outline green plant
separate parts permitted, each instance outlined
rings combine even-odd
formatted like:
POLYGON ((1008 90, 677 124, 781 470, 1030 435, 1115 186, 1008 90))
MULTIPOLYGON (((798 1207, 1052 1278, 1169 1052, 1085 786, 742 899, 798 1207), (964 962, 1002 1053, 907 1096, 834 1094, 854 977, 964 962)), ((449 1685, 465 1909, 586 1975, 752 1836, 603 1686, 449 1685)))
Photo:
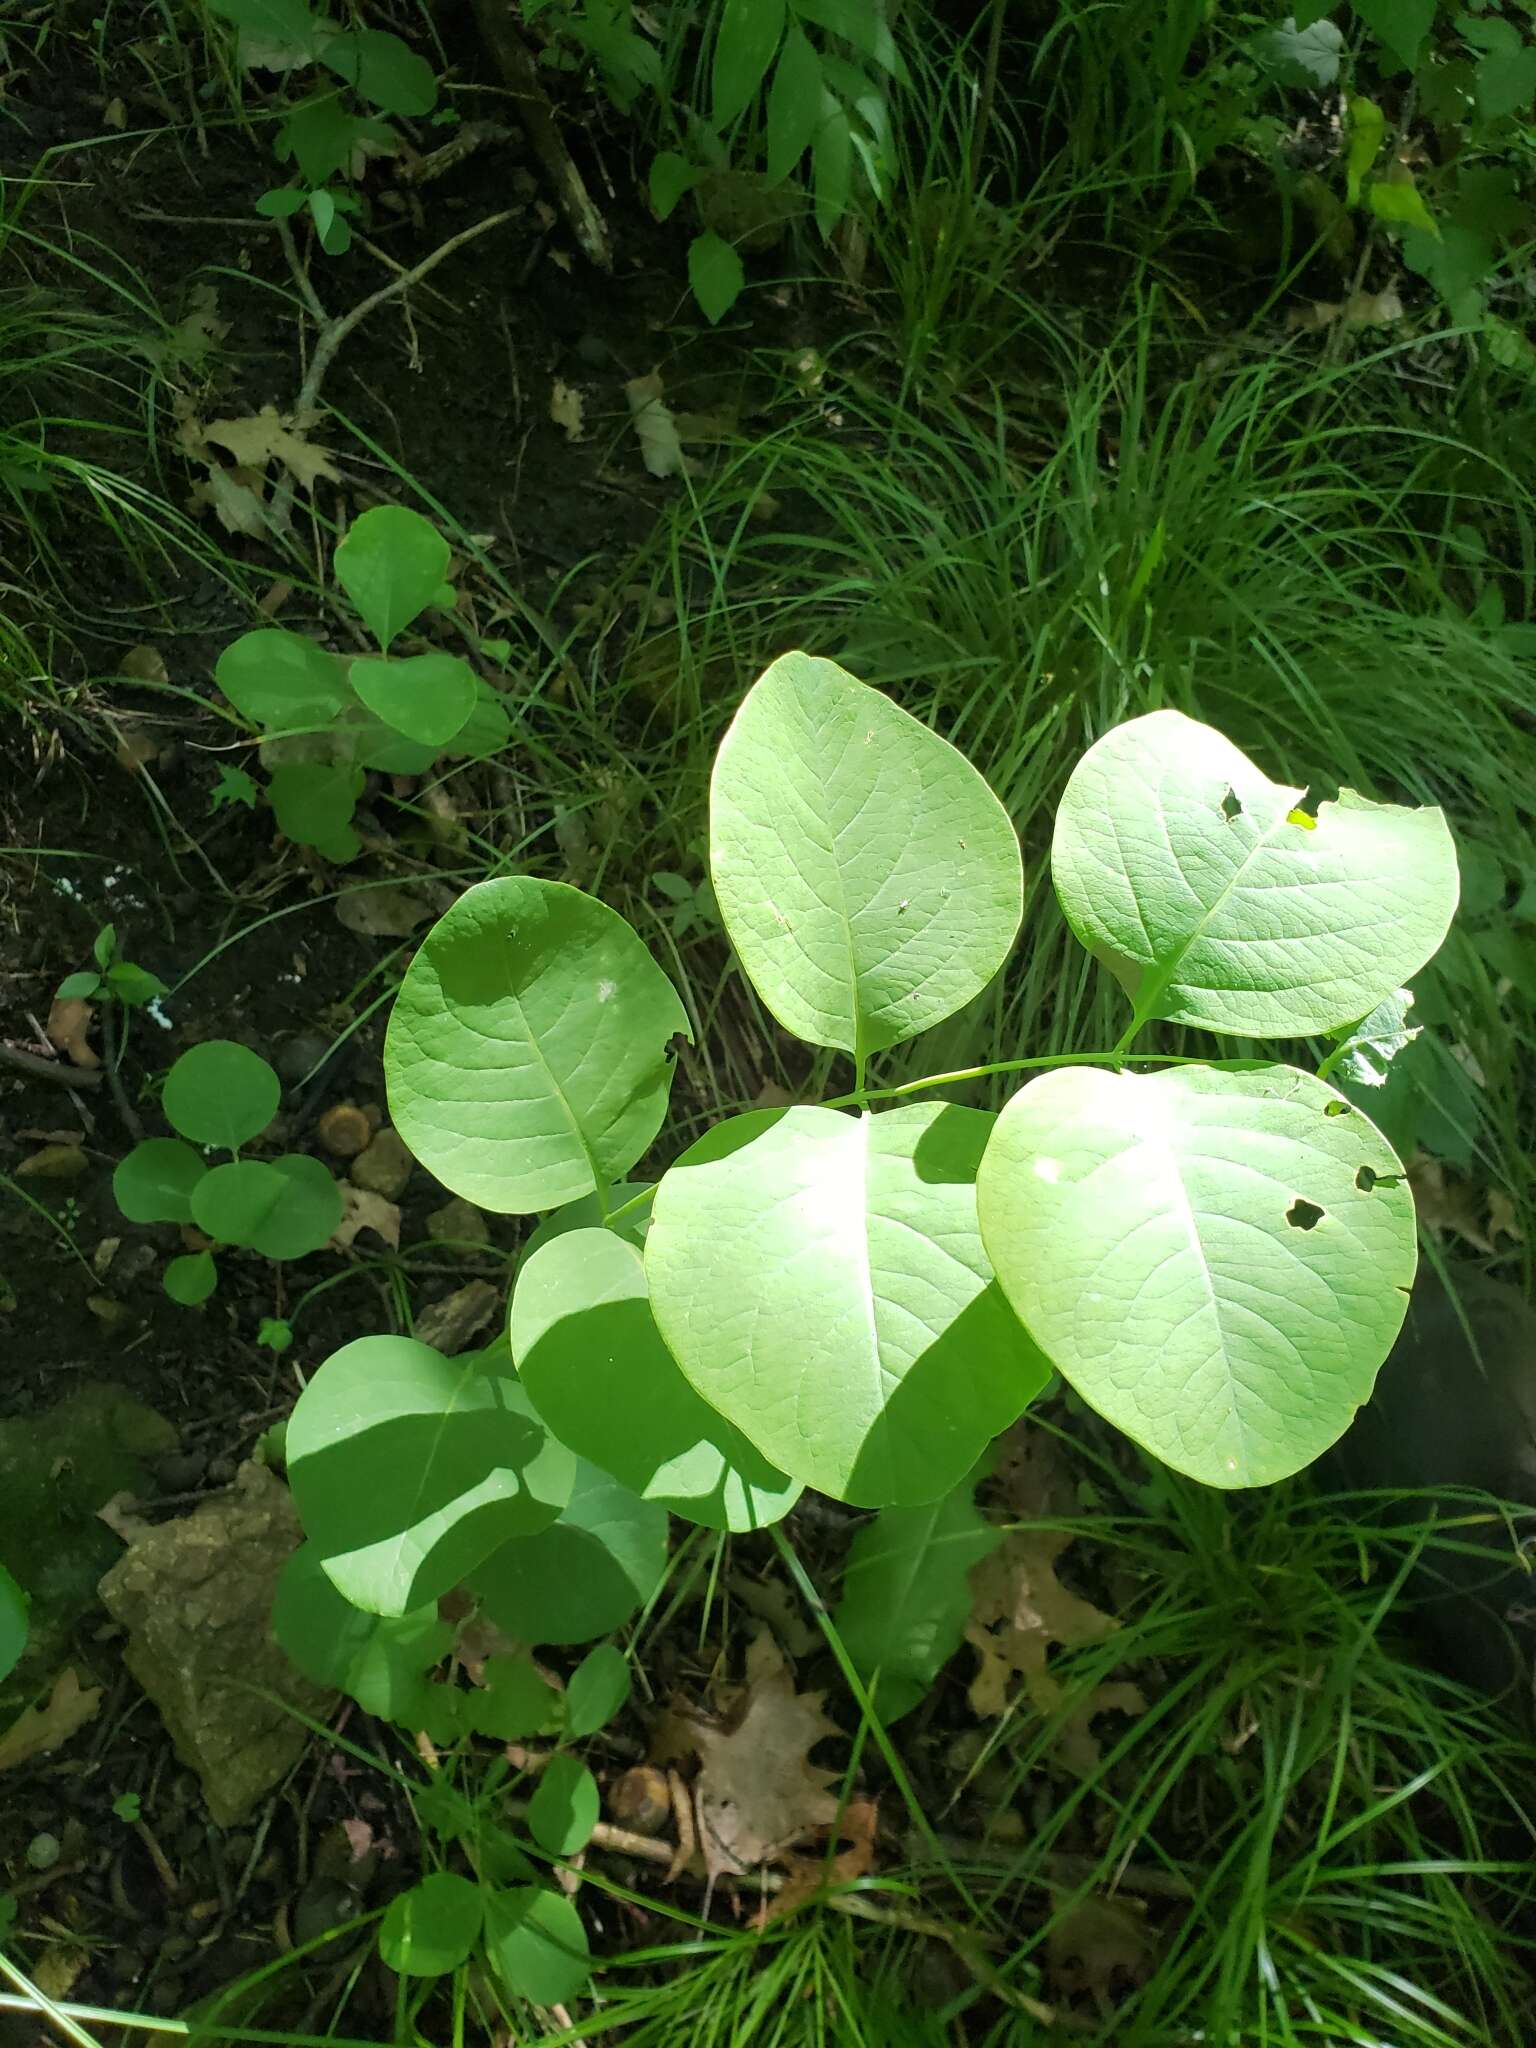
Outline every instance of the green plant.
POLYGON ((77 999, 115 1001, 129 1008, 151 1004, 167 993, 166 985, 154 974, 123 957, 114 925, 108 924, 99 931, 93 944, 94 970, 83 970, 67 977, 56 992, 58 1000, 77 999))
POLYGON ((129 1826, 141 1820, 142 1806, 140 1795, 131 1791, 120 1794, 112 1801, 111 1810, 114 1816, 129 1826))
POLYGON ((0 1565, 0 1681, 8 1676, 18 1663, 27 1643, 29 1598, 4 1567, 0 1565))
POLYGON ((676 993, 622 917, 569 885, 517 876, 476 885, 434 927, 408 969, 388 1028, 386 1066, 394 1122, 420 1161, 457 1193, 504 1214, 549 1211, 520 1260, 505 1353, 449 1361, 408 1337, 361 1338, 320 1366, 287 1431, 287 1468, 320 1579, 368 1618, 369 1644, 404 1630, 430 1665, 438 1598, 465 1584, 494 1623, 522 1642, 582 1642, 616 1627, 656 1592, 665 1565, 667 1510, 716 1530, 758 1529, 781 1518, 806 1484, 863 1506, 921 1506, 954 1487, 1057 1369, 1100 1412, 1170 1465, 1220 1488, 1269 1483, 1310 1462, 1346 1428, 1400 1327, 1416 1259, 1413 1201, 1398 1158, 1360 1110, 1313 1073, 1257 1058, 1202 1062, 1131 1050, 1154 1016, 1242 1039, 1356 1030, 1440 944, 1457 900, 1456 856, 1440 813, 1368 803, 1350 791, 1310 812, 1217 733, 1168 711, 1111 731, 1077 765, 1057 814, 1053 878, 1072 928, 1132 997, 1132 1019, 1111 1049, 995 1059, 982 1068, 880 1087, 870 1065, 981 992, 1005 961, 1020 922, 1023 872, 1013 825, 981 777, 946 741, 831 663, 795 653, 773 663, 744 701, 716 759, 709 830, 713 889, 741 965, 784 1028, 851 1060, 853 1091, 828 1103, 734 1116, 688 1149, 656 1185, 626 1183, 666 1118, 674 1040, 691 1028, 676 993), (981 1074, 1034 1071, 1000 1115, 907 1097, 981 1074))
POLYGON ((503 748, 511 726, 500 696, 460 657, 437 649, 408 655, 390 652, 398 638, 430 609, 452 605, 449 546, 429 522, 409 508, 386 506, 363 512, 333 552, 334 576, 377 643, 377 652, 348 658, 329 652, 301 633, 270 627, 247 632, 225 649, 215 669, 217 683, 236 710, 262 733, 261 760, 269 772, 268 795, 279 829, 290 839, 340 864, 352 860, 362 847, 351 821, 369 769, 394 774, 419 774, 440 757, 482 758, 503 748))
POLYGON ((256 201, 257 212, 279 221, 307 211, 321 247, 328 255, 343 255, 352 242, 351 220, 363 212, 363 202, 354 189, 355 165, 371 154, 395 152, 398 136, 380 115, 429 116, 437 102, 437 81, 431 66, 396 35, 375 28, 340 28, 300 0, 205 0, 210 10, 233 24, 239 32, 236 56, 243 69, 312 76, 327 73, 339 83, 314 82, 304 96, 288 104, 273 146, 278 162, 294 166, 289 182, 266 191, 256 201), (357 103, 376 112, 358 112, 357 103))
POLYGON ((688 248, 688 272, 694 297, 710 322, 718 322, 734 304, 746 280, 739 245, 772 242, 795 215, 808 211, 822 239, 829 240, 862 194, 878 206, 888 186, 891 146, 889 94, 903 70, 880 0, 722 0, 655 13, 634 8, 631 0, 523 0, 524 17, 544 23, 591 58, 616 105, 627 111, 650 96, 664 143, 651 162, 648 183, 653 208, 663 220, 691 193, 702 225, 688 248))
MULTIPOLYGON (((275 1116, 280 1097, 280 1080, 265 1059, 234 1041, 214 1040, 193 1047, 176 1061, 166 1077, 161 1099, 165 1117, 181 1137, 143 1139, 116 1167, 112 1185, 119 1208, 131 1222, 192 1225, 216 1246, 248 1248, 273 1261, 297 1259, 319 1248, 334 1234, 342 1219, 341 1191, 322 1161, 292 1152, 270 1161, 241 1158, 241 1149, 260 1136, 275 1116), (229 1161, 209 1166, 197 1147, 228 1151, 229 1161)), ((211 1249, 173 1257, 163 1275, 167 1294, 184 1305, 200 1304, 214 1292, 220 1275, 211 1249)))

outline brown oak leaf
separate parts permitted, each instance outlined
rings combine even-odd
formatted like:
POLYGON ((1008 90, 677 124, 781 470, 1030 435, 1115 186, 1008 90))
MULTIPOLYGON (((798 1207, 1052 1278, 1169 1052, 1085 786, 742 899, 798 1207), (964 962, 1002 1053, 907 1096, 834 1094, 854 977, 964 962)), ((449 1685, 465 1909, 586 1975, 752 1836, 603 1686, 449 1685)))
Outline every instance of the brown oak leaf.
POLYGON ((74 1669, 66 1668, 58 1677, 46 1706, 27 1708, 4 1732, 0 1732, 0 1772, 55 1750, 98 1714, 103 1692, 98 1687, 82 1688, 74 1669))
POLYGON ((812 1832, 835 1824, 839 1802, 830 1789, 837 1775, 810 1763, 809 1752, 819 1741, 840 1732, 824 1711, 823 1694, 796 1693, 792 1674, 771 1635, 762 1630, 748 1648, 746 1697, 730 1731, 700 1724, 693 1737, 702 1765, 695 1788, 700 1844, 709 1875, 744 1872, 779 1857, 812 1832))

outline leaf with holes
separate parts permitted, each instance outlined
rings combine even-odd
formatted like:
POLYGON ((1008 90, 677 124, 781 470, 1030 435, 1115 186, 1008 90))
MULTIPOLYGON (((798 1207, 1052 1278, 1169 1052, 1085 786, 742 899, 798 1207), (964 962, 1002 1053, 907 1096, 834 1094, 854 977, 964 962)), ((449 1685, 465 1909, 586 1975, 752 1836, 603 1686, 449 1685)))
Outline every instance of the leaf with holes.
POLYGON ((658 1185, 645 1259, 655 1315, 664 1340, 698 1393, 781 1470, 833 1496, 868 1506, 931 1501, 967 1474, 992 1436, 1012 1422, 1043 1385, 1049 1370, 994 1281, 976 1225, 975 1175, 993 1125, 989 1114, 928 1102, 862 1118, 815 1106, 751 1113, 727 1121, 684 1154, 658 1185))
POLYGON ((720 748, 711 784, 710 859, 714 889, 725 926, 746 971, 776 1018, 801 1038, 863 1057, 899 1043, 954 1013, 990 982, 1013 944, 1022 913, 1022 864, 1013 825, 980 775, 953 747, 891 701, 827 660, 796 652, 774 662, 746 696, 720 748))
POLYGON ((976 1475, 970 1474, 951 1492, 936 1501, 913 1508, 887 1508, 857 1531, 850 1549, 834 1625, 855 1668, 874 1691, 874 1705, 887 1726, 919 1705, 962 1640, 972 1600, 967 1574, 1002 1541, 1002 1532, 983 1521, 973 1500, 976 1475))
POLYGON ((1340 1076, 1362 1087, 1381 1088, 1389 1081, 1392 1062, 1420 1036, 1421 1027, 1407 1023, 1415 999, 1411 990, 1403 988, 1394 991, 1366 1017, 1343 1032, 1333 1034, 1341 1047, 1337 1059, 1340 1076))
POLYGON ((1135 1006, 1134 1023, 1159 1018, 1242 1036, 1301 1035, 1332 1030, 1366 1014, 1429 959, 1445 936, 1459 893, 1455 850, 1441 811, 1375 804, 1347 790, 1311 817, 1299 809, 1304 791, 1276 784, 1222 735, 1174 711, 1159 711, 1119 726, 1094 745, 1073 770, 1058 813, 1052 855, 1054 885, 1072 929, 1123 985, 1135 1006))
POLYGON ((1090 1405, 1167 1464, 1215 1487, 1268 1484, 1308 1465, 1344 1432, 1402 1325, 1417 1258, 1414 1207, 1401 1164, 1371 1123, 1324 1082, 1288 1066, 1256 1064, 1221 1069, 1192 1066, 1149 1076, 1072 1067, 1045 1074, 1017 1093, 1001 1114, 977 1179, 982 1236, 1008 1298, 1051 1361, 1090 1405))
POLYGON ((392 1119, 415 1157, 452 1191, 495 1213, 530 1213, 557 1206, 623 1177, 653 1141, 665 1113, 674 1069, 669 1045, 675 1036, 691 1037, 687 1016, 671 984, 625 919, 569 885, 510 876, 472 887, 432 929, 408 969, 389 1024, 385 1058, 392 1119))
POLYGON ((367 1613, 401 1616, 449 1592, 507 1539, 528 1536, 556 1520, 570 1497, 576 1462, 547 1432, 516 1382, 483 1368, 478 1355, 451 1361, 412 1338, 381 1336, 358 1339, 327 1358, 305 1388, 287 1426, 286 1449, 289 1478, 305 1529, 339 1591, 367 1613))
POLYGON ((655 1327, 640 1251, 611 1229, 567 1229, 528 1250, 519 1268, 510 1321, 511 1347, 525 1391, 559 1439, 642 1496, 704 1526, 740 1531, 767 1526, 783 1517, 802 1490, 693 1390, 655 1327))

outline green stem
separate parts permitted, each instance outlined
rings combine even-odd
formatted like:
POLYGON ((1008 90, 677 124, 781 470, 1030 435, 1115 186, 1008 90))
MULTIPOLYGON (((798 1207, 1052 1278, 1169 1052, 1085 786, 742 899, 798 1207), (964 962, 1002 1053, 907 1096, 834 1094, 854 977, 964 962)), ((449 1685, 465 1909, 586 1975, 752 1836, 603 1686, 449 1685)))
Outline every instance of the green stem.
MULTIPOLYGON (((927 1089, 985 1078, 995 1074, 1036 1070, 1075 1065, 1119 1065, 1125 1056, 1120 1046, 1110 1052, 1098 1053, 1041 1055, 987 1064, 926 1077, 896 1086, 833 1098, 820 1106, 831 1109, 860 1106, 873 1101, 899 1099, 927 1089)), ((1128 1056, 1136 1061, 1175 1065, 1221 1065, 1229 1063, 1198 1060, 1192 1057, 1148 1053, 1128 1056)))
POLYGON ((632 1211, 651 1201, 656 1191, 655 1185, 641 1190, 617 1207, 605 1213, 603 1220, 605 1225, 610 1228, 632 1211))

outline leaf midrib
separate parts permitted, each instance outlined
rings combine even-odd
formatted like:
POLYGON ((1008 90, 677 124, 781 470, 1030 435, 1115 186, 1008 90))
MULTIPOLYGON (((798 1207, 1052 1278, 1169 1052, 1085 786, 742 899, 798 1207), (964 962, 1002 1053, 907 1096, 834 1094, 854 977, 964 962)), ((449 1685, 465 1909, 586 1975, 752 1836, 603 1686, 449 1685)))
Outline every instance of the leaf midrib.
POLYGON ((545 1055, 516 988, 511 966, 512 954, 510 942, 504 936, 499 941, 507 967, 507 998, 522 1028, 523 1037, 548 1085, 549 1093, 559 1105, 592 1176, 594 1191, 602 1191, 603 1178, 595 1152, 588 1140, 575 1108, 545 1055))

